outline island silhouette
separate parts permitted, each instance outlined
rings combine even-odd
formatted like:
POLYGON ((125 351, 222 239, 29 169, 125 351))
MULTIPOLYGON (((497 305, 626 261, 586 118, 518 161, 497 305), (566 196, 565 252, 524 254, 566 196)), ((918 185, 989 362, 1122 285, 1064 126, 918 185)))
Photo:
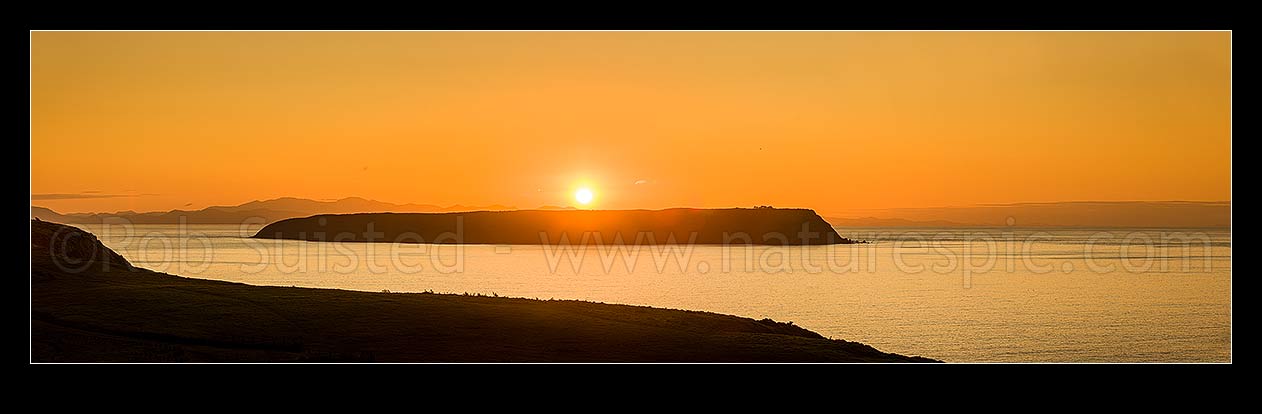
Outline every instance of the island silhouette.
POLYGON ((552 210, 481 211, 450 213, 374 213, 326 215, 287 219, 270 224, 258 231, 254 238, 349 242, 516 244, 622 244, 626 245, 687 244, 811 245, 848 244, 857 242, 839 235, 830 224, 810 209, 784 209, 761 206, 756 208, 702 209, 682 208, 659 210, 552 210))

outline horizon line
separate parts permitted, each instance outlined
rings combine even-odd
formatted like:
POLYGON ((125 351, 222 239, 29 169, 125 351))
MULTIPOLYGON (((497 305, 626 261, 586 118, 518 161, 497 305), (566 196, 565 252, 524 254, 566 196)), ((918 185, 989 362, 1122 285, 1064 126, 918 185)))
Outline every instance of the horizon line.
MULTIPOLYGON (((52 208, 35 204, 34 200, 51 201, 68 200, 63 198, 50 198, 46 199, 36 198, 37 194, 32 194, 30 207, 46 209, 58 214, 119 214, 130 213, 134 214, 165 213, 177 211, 200 211, 212 208, 226 208, 237 207, 252 203, 290 199, 323 203, 334 203, 346 200, 355 199, 404 206, 431 206, 443 209, 449 209, 459 207, 484 208, 497 206, 504 207, 508 210, 543 210, 549 208, 587 210, 600 210, 598 209, 586 209, 570 205, 543 205, 532 208, 520 208, 514 205, 494 203, 487 205, 468 205, 461 203, 447 205, 413 202, 398 203, 378 200, 360 196, 349 196, 336 199, 316 199, 293 196, 283 196, 265 199, 256 199, 233 205, 216 204, 189 210, 174 208, 167 210, 133 211, 135 210, 58 212, 52 208)), ((881 207, 828 209, 830 215, 842 211, 873 211, 951 209, 1038 206, 1074 204, 1132 204, 1153 203, 1221 205, 1231 206, 1231 200, 1115 200, 1111 201, 1099 200, 1070 200, 1068 201, 1041 201, 998 203, 984 203, 911 207, 881 207)), ((684 208, 689 209, 710 209, 751 208, 755 207, 733 205, 720 207, 677 206, 655 208, 630 208, 614 210, 659 210, 684 208)), ((792 207, 774 207, 780 209, 808 209, 823 215, 821 208, 792 207)))

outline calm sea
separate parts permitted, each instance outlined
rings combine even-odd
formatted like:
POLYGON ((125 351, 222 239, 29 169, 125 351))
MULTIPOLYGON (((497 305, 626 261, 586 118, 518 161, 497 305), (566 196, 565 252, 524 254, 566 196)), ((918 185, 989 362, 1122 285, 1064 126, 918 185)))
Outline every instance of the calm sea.
POLYGON ((1231 242, 1229 229, 1097 229, 1029 228, 942 229, 838 228, 844 236, 872 241, 861 245, 773 247, 674 246, 590 247, 328 243, 249 239, 259 226, 213 225, 82 225, 136 265, 182 276, 266 285, 332 288, 367 291, 464 293, 547 299, 571 299, 706 311, 791 322, 833 338, 867 343, 883 351, 926 356, 952 362, 1226 362, 1231 360, 1231 242))

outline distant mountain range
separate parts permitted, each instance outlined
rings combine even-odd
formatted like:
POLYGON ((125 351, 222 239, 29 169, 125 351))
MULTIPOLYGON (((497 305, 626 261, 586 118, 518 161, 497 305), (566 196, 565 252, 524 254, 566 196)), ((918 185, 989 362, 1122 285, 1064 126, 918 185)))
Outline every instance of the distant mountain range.
POLYGON ((943 220, 932 220, 920 221, 897 218, 860 217, 856 218, 844 217, 825 217, 825 220, 836 227, 960 227, 969 226, 969 224, 955 222, 943 220))
MULTIPOLYGON (((189 224, 238 224, 250 220, 262 220, 268 223, 288 218, 304 217, 320 214, 336 214, 378 212, 444 212, 516 210, 513 206, 494 205, 486 206, 472 206, 456 205, 445 207, 426 204, 396 204, 355 197, 344 198, 336 201, 321 201, 289 197, 268 200, 254 201, 235 206, 213 206, 198 210, 175 210, 164 212, 146 212, 122 211, 114 213, 83 213, 61 214, 45 207, 31 206, 31 217, 53 222, 90 224, 120 219, 136 224, 178 224, 182 222, 189 224)), ((563 207, 545 207, 544 209, 566 209, 563 207)))
POLYGON ((825 219, 835 226, 844 227, 967 227, 976 226, 1001 227, 1010 225, 1022 227, 1231 227, 1231 202, 1169 201, 1079 201, 1069 202, 995 204, 948 207, 876 209, 858 210, 844 213, 836 212, 826 215, 825 219))

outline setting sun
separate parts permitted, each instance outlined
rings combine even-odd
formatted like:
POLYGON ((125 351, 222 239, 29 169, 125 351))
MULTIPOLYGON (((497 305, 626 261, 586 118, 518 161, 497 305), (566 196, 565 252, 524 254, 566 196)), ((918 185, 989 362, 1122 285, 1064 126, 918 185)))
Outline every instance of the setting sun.
POLYGON ((579 188, 575 193, 575 198, 578 203, 585 205, 590 204, 594 197, 593 193, 590 189, 586 188, 579 188))

